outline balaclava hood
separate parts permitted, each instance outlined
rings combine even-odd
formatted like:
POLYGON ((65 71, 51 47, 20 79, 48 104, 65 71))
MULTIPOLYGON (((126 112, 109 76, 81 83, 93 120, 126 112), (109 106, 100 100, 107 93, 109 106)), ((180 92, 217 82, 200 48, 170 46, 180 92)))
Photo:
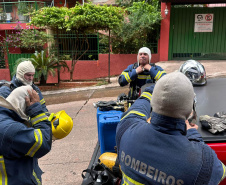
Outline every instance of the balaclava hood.
POLYGON ((138 52, 137 59, 138 67, 139 65, 139 53, 147 53, 149 56, 149 64, 151 61, 151 53, 150 49, 146 47, 141 47, 143 48, 140 48, 138 52))
POLYGON ((33 73, 35 73, 35 69, 31 61, 24 61, 22 62, 17 66, 16 77, 17 78, 25 85, 32 85, 33 82, 32 81, 28 81, 24 78, 24 74, 32 72, 33 73))
POLYGON ((153 95, 152 93, 151 105, 153 109, 153 112, 166 116, 185 120, 188 118, 192 111, 194 99, 194 90, 191 82, 190 81, 183 73, 179 72, 174 72, 163 76, 163 77, 158 80, 154 88, 153 95))
POLYGON ((25 86, 21 86, 13 90, 10 95, 6 98, 6 101, 10 103, 14 109, 19 114, 22 119, 27 120, 28 118, 29 117, 25 114, 26 106, 25 97, 29 95, 27 91, 28 90, 32 91, 32 87, 29 85, 25 86))

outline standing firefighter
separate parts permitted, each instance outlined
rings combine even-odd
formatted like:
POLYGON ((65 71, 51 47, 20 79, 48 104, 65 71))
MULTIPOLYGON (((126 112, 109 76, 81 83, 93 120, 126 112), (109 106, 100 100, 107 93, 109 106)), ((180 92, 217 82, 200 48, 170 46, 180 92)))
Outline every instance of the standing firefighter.
POLYGON ((40 102, 47 115, 49 114, 47 109, 46 106, 45 101, 42 94, 40 90, 33 82, 34 77, 35 73, 35 68, 31 61, 22 61, 17 67, 16 71, 16 75, 14 75, 12 80, 9 84, 3 85, 0 89, 0 96, 2 96, 5 98, 7 98, 13 90, 21 86, 30 85, 31 85, 34 90, 39 94, 40 102))
POLYGON ((39 96, 37 92, 29 85, 16 88, 6 99, 0 96, 0 166, 0 185, 14 185, 18 184, 23 185, 41 185, 42 182, 41 179, 42 172, 38 165, 38 158, 42 157, 50 151, 52 142, 52 134, 51 123, 45 113, 40 103, 39 96), (31 125, 28 123, 31 122, 31 125))
POLYGON ((130 90, 128 95, 130 100, 134 100, 138 98, 138 94, 141 87, 147 83, 154 83, 154 82, 159 80, 160 78, 166 74, 166 73, 161 67, 151 63, 151 53, 150 49, 146 47, 142 47, 141 49, 140 47, 137 57, 137 62, 128 66, 122 73, 119 77, 118 84, 119 82, 120 86, 124 86, 130 83, 130 90))

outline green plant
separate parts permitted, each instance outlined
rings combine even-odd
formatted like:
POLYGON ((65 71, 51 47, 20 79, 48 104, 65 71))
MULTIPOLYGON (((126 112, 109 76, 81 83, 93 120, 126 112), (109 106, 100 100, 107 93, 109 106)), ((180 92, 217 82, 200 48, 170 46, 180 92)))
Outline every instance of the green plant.
MULTIPOLYGON (((144 2, 133 2, 132 6, 125 9, 128 14, 123 23, 119 28, 111 30, 111 41, 112 49, 113 53, 136 53, 139 48, 143 46, 150 47, 148 43, 157 43, 158 39, 158 32, 160 25, 161 15, 159 7, 159 3, 157 0, 153 0, 151 4, 144 2)), ((107 36, 101 35, 101 44, 105 45, 109 42, 107 36)))
POLYGON ((43 8, 43 4, 35 3, 31 2, 19 1, 17 5, 18 10, 18 14, 23 15, 28 15, 34 11, 41 8, 42 6, 43 8))
POLYGON ((53 55, 47 55, 47 51, 45 50, 40 51, 42 52, 37 52, 37 51, 30 57, 32 58, 21 58, 16 61, 15 64, 13 71, 13 75, 14 74, 16 73, 16 69, 19 63, 20 63, 23 61, 27 60, 31 61, 35 68, 37 77, 38 77, 38 80, 40 80, 40 85, 45 85, 48 77, 48 75, 56 76, 55 75, 56 72, 55 69, 61 69, 61 68, 69 70, 68 66, 66 62, 62 60, 63 61, 58 61, 56 57, 53 55))
MULTIPOLYGON (((31 14, 32 19, 31 20, 30 25, 34 25, 41 28, 50 28, 56 30, 63 29, 67 31, 73 30, 78 35, 83 33, 83 38, 82 45, 78 39, 73 43, 75 43, 72 47, 72 51, 71 56, 73 56, 71 65, 70 70, 70 80, 72 80, 74 69, 77 62, 89 49, 89 45, 87 37, 87 33, 91 33, 96 32, 99 30, 107 30, 119 27, 122 22, 124 18, 124 11, 122 8, 118 7, 103 5, 105 6, 96 5, 89 3, 84 3, 84 5, 76 4, 76 6, 69 9, 65 7, 45 7, 31 14), (81 44, 81 48, 85 47, 82 52, 78 50, 79 44, 81 44)), ((56 43, 59 41, 56 39, 56 43)))
POLYGON ((99 81, 96 85, 96 86, 107 85, 109 83, 105 80, 101 80, 103 81, 99 81))
POLYGON ((14 27, 14 30, 5 37, 2 37, 2 41, 0 44, 6 51, 7 47, 21 48, 34 49, 42 48, 45 43, 54 41, 53 36, 52 36, 41 30, 37 30, 28 26, 27 25, 24 29, 21 25, 19 21, 16 27, 14 27))

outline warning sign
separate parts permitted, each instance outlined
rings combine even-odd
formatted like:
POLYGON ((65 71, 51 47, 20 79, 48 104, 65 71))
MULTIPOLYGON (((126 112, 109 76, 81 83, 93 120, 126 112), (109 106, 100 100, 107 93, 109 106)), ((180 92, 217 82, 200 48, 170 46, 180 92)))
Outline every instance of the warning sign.
POLYGON ((195 19, 194 32, 212 32, 213 30, 213 14, 195 14, 195 19))

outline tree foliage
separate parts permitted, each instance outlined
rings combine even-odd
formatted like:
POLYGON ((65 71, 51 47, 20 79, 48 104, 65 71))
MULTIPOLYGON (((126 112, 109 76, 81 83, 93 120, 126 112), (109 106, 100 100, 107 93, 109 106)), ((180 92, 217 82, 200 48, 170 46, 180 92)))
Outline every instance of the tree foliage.
MULTIPOLYGON (((68 31, 72 30, 76 32, 76 34, 84 34, 84 40, 82 41, 87 43, 87 47, 82 55, 78 53, 77 46, 72 46, 73 56, 72 62, 70 70, 70 80, 72 80, 75 65, 80 58, 88 51, 89 47, 88 40, 85 34, 92 32, 100 30, 106 30, 113 29, 120 26, 124 18, 124 12, 123 8, 104 5, 105 6, 96 5, 89 3, 84 3, 84 5, 76 4, 76 6, 72 8, 58 7, 46 7, 36 11, 31 14, 31 20, 30 24, 38 27, 45 28, 49 28, 54 30, 63 29, 68 31)), ((77 41, 74 43, 78 43, 77 41)))
POLYGON ((41 28, 61 29, 66 29, 66 25, 65 20, 67 18, 68 12, 68 8, 66 7, 44 7, 30 14, 31 18, 31 20, 30 25, 34 25, 41 28))
POLYGON ((0 36, 1 37, 2 37, 2 41, 0 44, 1 48, 2 46, 5 52, 8 47, 19 48, 34 49, 38 50, 39 48, 43 49, 44 44, 48 42, 52 42, 53 41, 53 37, 52 36, 47 34, 46 31, 34 29, 33 27, 25 26, 27 27, 22 27, 20 22, 18 22, 16 27, 14 27, 13 31, 9 32, 6 36, 6 37, 0 36))
MULTIPOLYGON (((124 22, 119 29, 115 30, 114 29, 112 33, 112 37, 111 41, 113 53, 136 53, 139 48, 143 46, 151 47, 148 44, 152 42, 157 42, 158 38, 158 31, 160 26, 161 14, 161 13, 159 9, 159 3, 157 0, 153 0, 151 4, 149 4, 146 2, 133 2, 132 6, 127 8, 126 9, 128 15, 124 22)), ((102 42, 107 44, 107 38, 103 36, 102 42)))
POLYGON ((124 10, 122 8, 104 5, 105 6, 95 5, 86 2, 83 6, 77 3, 75 7, 69 9, 65 7, 45 7, 32 13, 31 16, 32 18, 30 24, 40 27, 46 27, 54 29, 54 28, 70 30, 76 30, 82 33, 89 31, 92 31, 106 29, 111 29, 119 26, 123 19, 124 10))

